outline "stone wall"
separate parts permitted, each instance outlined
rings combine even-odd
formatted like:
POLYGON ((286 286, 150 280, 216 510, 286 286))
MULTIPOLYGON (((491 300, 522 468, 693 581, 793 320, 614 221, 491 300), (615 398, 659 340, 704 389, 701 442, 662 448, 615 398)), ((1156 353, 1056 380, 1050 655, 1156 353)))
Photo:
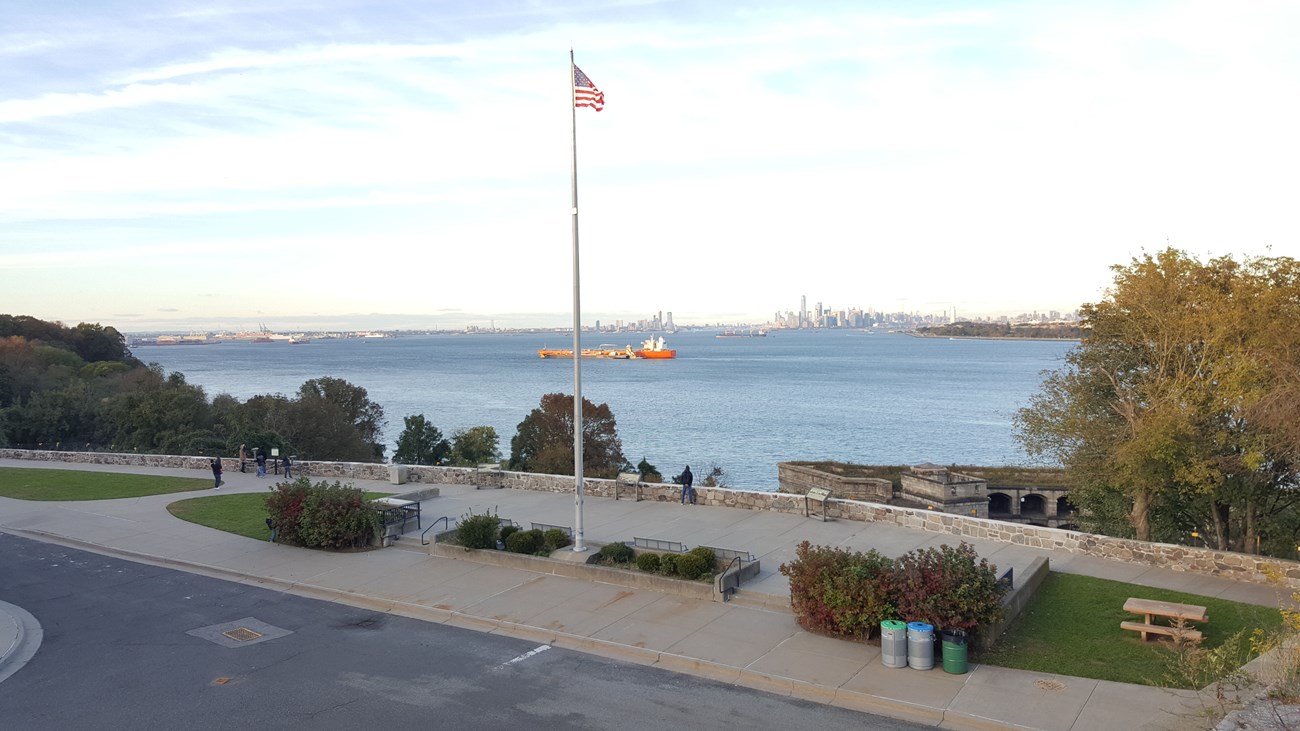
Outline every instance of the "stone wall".
MULTIPOLYGON (((1278 574, 1287 588, 1300 588, 1300 562, 1176 545, 1143 542, 1059 529, 1026 525, 862 501, 831 498, 826 503, 829 518, 885 523, 963 538, 976 538, 1134 563, 1186 572, 1268 584, 1270 572, 1278 574)), ((573 477, 491 470, 421 466, 410 468, 413 481, 570 493, 573 489, 573 477)), ((207 457, 40 451, 0 449, 0 458, 57 462, 181 468, 208 470, 207 457)), ((804 515, 804 496, 795 494, 718 488, 697 488, 698 504, 804 515)), ((303 473, 314 478, 388 480, 387 464, 302 462, 303 473)), ((677 501, 680 493, 676 485, 642 484, 639 489, 642 500, 677 501)), ((603 479, 585 479, 584 494, 594 497, 614 497, 615 481, 603 479)), ((224 458, 225 469, 238 469, 238 459, 224 458)), ((625 487, 622 499, 633 499, 625 487)))
POLYGON ((888 480, 877 478, 859 478, 834 475, 822 470, 786 463, 778 463, 778 492, 803 495, 813 488, 830 489, 832 497, 842 499, 888 502, 893 497, 893 484, 888 480))

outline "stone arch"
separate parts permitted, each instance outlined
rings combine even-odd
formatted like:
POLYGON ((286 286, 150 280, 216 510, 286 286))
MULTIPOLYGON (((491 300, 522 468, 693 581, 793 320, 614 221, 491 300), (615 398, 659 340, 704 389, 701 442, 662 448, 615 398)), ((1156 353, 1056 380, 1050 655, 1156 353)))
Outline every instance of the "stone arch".
POLYGON ((1044 496, 1040 494, 1032 493, 1020 497, 1020 515, 1028 517, 1041 517, 1046 516, 1046 500, 1044 496))
POLYGON ((999 492, 992 492, 988 494, 988 509, 990 515, 1010 515, 1013 511, 1013 506, 1012 499, 1009 495, 999 492))
POLYGON ((1069 500, 1068 495, 1063 495, 1057 499, 1057 516, 1063 516, 1072 515, 1075 511, 1075 507, 1069 500))

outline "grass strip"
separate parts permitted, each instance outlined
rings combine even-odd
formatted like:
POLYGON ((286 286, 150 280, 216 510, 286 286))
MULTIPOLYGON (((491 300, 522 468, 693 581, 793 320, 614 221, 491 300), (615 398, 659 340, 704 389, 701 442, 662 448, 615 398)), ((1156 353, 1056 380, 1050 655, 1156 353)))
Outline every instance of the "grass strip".
MULTIPOLYGON (((270 533, 265 521, 268 516, 265 503, 268 492, 211 495, 186 499, 171 503, 166 507, 172 515, 183 520, 219 530, 260 540, 269 540, 270 533)), ((371 500, 391 494, 384 492, 365 492, 364 499, 371 500)))
POLYGON ((0 496, 17 499, 39 501, 76 501, 113 499, 192 491, 211 488, 214 481, 210 478, 190 478, 105 472, 52 469, 0 467, 0 496))
POLYGON ((1206 606, 1209 622, 1190 624, 1204 633, 1202 647, 1217 647, 1235 633, 1243 630, 1247 636, 1255 629, 1274 630, 1282 624, 1279 609, 1084 576, 1051 572, 1014 626, 990 650, 978 654, 977 660, 988 665, 1145 685, 1187 687, 1169 676, 1169 664, 1173 655, 1168 640, 1142 641, 1138 633, 1119 628, 1124 620, 1142 621, 1142 617, 1123 611, 1124 602, 1131 597, 1206 606))

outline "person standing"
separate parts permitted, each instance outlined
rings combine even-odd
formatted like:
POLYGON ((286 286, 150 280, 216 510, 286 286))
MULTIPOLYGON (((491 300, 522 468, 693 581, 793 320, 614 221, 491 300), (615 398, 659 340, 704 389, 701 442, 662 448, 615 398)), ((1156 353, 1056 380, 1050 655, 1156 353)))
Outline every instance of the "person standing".
POLYGON ((691 504, 695 504, 696 500, 695 493, 693 487, 693 475, 690 469, 689 465, 687 465, 679 478, 682 485, 681 504, 686 504, 688 497, 691 504))
POLYGON ((284 475, 284 479, 288 480, 292 479, 291 468, 292 463, 288 453, 283 458, 282 464, 284 475))
POLYGON ((264 450, 260 448, 255 448, 255 462, 257 466, 256 475, 260 478, 265 477, 266 473, 266 455, 264 450))
POLYGON ((214 477, 214 489, 219 490, 222 483, 222 475, 223 471, 222 467, 221 458, 218 456, 211 460, 210 464, 214 477))
POLYGON ((242 443, 239 448, 239 452, 238 456, 239 458, 240 472, 244 474, 247 456, 246 445, 242 443))

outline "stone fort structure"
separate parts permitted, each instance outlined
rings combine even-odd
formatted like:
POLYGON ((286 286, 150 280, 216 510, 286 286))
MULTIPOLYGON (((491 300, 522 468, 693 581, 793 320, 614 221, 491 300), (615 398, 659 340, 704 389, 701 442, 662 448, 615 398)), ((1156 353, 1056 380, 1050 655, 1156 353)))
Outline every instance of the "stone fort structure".
POLYGON ((889 479, 856 475, 852 466, 788 462, 778 464, 779 492, 804 495, 813 487, 829 489, 835 498, 867 501, 940 512, 1037 526, 1077 530, 1075 511, 1069 501, 1066 486, 1039 484, 1037 480, 1018 481, 1013 477, 990 480, 982 477, 963 474, 935 464, 916 465, 902 472, 897 483, 889 479))

